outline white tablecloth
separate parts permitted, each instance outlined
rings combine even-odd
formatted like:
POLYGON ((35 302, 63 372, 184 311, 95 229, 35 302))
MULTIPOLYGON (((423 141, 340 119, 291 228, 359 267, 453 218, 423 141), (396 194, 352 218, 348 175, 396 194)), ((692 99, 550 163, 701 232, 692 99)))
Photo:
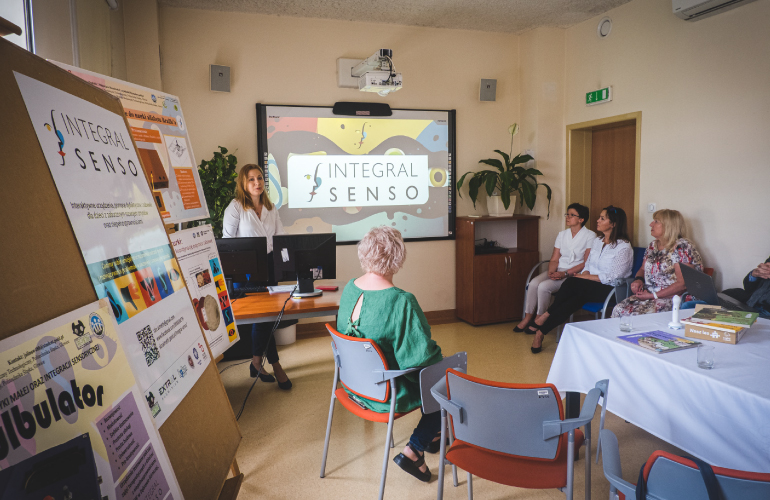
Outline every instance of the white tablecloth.
MULTIPOLYGON (((567 391, 586 393, 601 379, 610 379, 608 411, 693 455, 717 466, 756 472, 770 472, 770 321, 761 319, 734 345, 702 341, 715 347, 715 364, 712 370, 699 369, 696 362, 696 348, 661 354, 656 354, 620 341, 619 318, 566 324, 547 381, 555 385, 562 395, 567 391)), ((677 334, 666 327, 672 313, 660 313, 634 317, 633 333, 660 330, 677 334)))

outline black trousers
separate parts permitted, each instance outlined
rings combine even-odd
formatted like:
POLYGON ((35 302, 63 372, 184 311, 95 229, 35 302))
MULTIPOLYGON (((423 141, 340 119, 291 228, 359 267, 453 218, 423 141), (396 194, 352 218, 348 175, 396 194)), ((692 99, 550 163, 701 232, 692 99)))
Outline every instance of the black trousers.
MULTIPOLYGON (((270 336, 274 322, 266 322, 247 325, 238 325, 239 335, 243 338, 250 334, 252 341, 252 356, 266 356, 268 363, 273 364, 279 361, 275 340, 270 336)), ((268 263, 269 279, 265 286, 272 286, 277 285, 274 274, 273 252, 268 254, 268 263)), ((279 323, 277 329, 280 329, 297 323, 297 320, 286 320, 279 323)))
POLYGON ((552 304, 548 310, 549 316, 539 330, 546 334, 561 324, 567 321, 571 315, 579 310, 586 304, 592 302, 603 302, 614 287, 590 280, 576 277, 571 277, 564 282, 555 296, 552 304))

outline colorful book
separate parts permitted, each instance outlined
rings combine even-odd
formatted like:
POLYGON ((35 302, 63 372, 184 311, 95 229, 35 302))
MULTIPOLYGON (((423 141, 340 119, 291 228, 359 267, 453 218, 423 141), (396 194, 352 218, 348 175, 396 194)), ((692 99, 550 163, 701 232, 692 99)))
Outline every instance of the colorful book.
POLYGON ((759 315, 757 312, 733 311, 723 309, 709 308, 703 308, 691 316, 690 320, 706 321, 710 323, 720 323, 725 325, 736 326, 746 328, 751 327, 757 319, 759 315))
POLYGON ((689 318, 690 319, 682 319, 681 323, 695 326, 703 328, 707 328, 734 333, 738 334, 737 333, 744 329, 744 327, 738 326, 734 326, 722 323, 718 323, 708 320, 701 320, 689 318))
POLYGON ((677 336, 661 331, 642 332, 641 333, 619 336, 618 339, 639 347, 658 353, 662 353, 695 347, 701 344, 700 342, 677 336))

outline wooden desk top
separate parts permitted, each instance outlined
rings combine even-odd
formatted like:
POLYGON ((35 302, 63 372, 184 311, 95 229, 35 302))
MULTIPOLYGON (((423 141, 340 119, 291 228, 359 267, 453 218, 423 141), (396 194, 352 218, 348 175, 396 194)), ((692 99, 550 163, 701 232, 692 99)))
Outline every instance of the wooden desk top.
MULTIPOLYGON (((232 304, 232 310, 238 324, 246 324, 274 320, 278 315, 284 303, 289 297, 289 292, 276 294, 264 293, 249 294, 243 298, 235 300, 232 304)), ((342 292, 342 286, 338 291, 332 292, 324 291, 320 297, 298 299, 290 298, 286 306, 283 319, 296 319, 304 317, 325 316, 335 315, 338 309, 342 292)))

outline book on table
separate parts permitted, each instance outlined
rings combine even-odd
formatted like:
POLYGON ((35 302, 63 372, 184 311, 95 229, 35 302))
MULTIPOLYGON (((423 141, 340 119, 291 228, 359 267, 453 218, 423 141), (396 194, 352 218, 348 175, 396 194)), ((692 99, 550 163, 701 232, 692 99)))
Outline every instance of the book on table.
POLYGON ((704 321, 708 323, 715 323, 744 328, 748 328, 752 326, 759 316, 759 312, 733 311, 723 309, 709 308, 703 308, 690 317, 690 321, 704 321))
POLYGON ((719 323, 711 320, 700 319, 695 319, 691 318, 683 319, 682 318, 681 323, 694 326, 713 329, 721 331, 730 332, 736 334, 745 328, 741 326, 735 326, 723 323, 719 323))
POLYGON ((662 353, 695 347, 701 344, 700 342, 680 337, 661 331, 651 331, 619 336, 617 338, 632 345, 657 353, 662 353))

